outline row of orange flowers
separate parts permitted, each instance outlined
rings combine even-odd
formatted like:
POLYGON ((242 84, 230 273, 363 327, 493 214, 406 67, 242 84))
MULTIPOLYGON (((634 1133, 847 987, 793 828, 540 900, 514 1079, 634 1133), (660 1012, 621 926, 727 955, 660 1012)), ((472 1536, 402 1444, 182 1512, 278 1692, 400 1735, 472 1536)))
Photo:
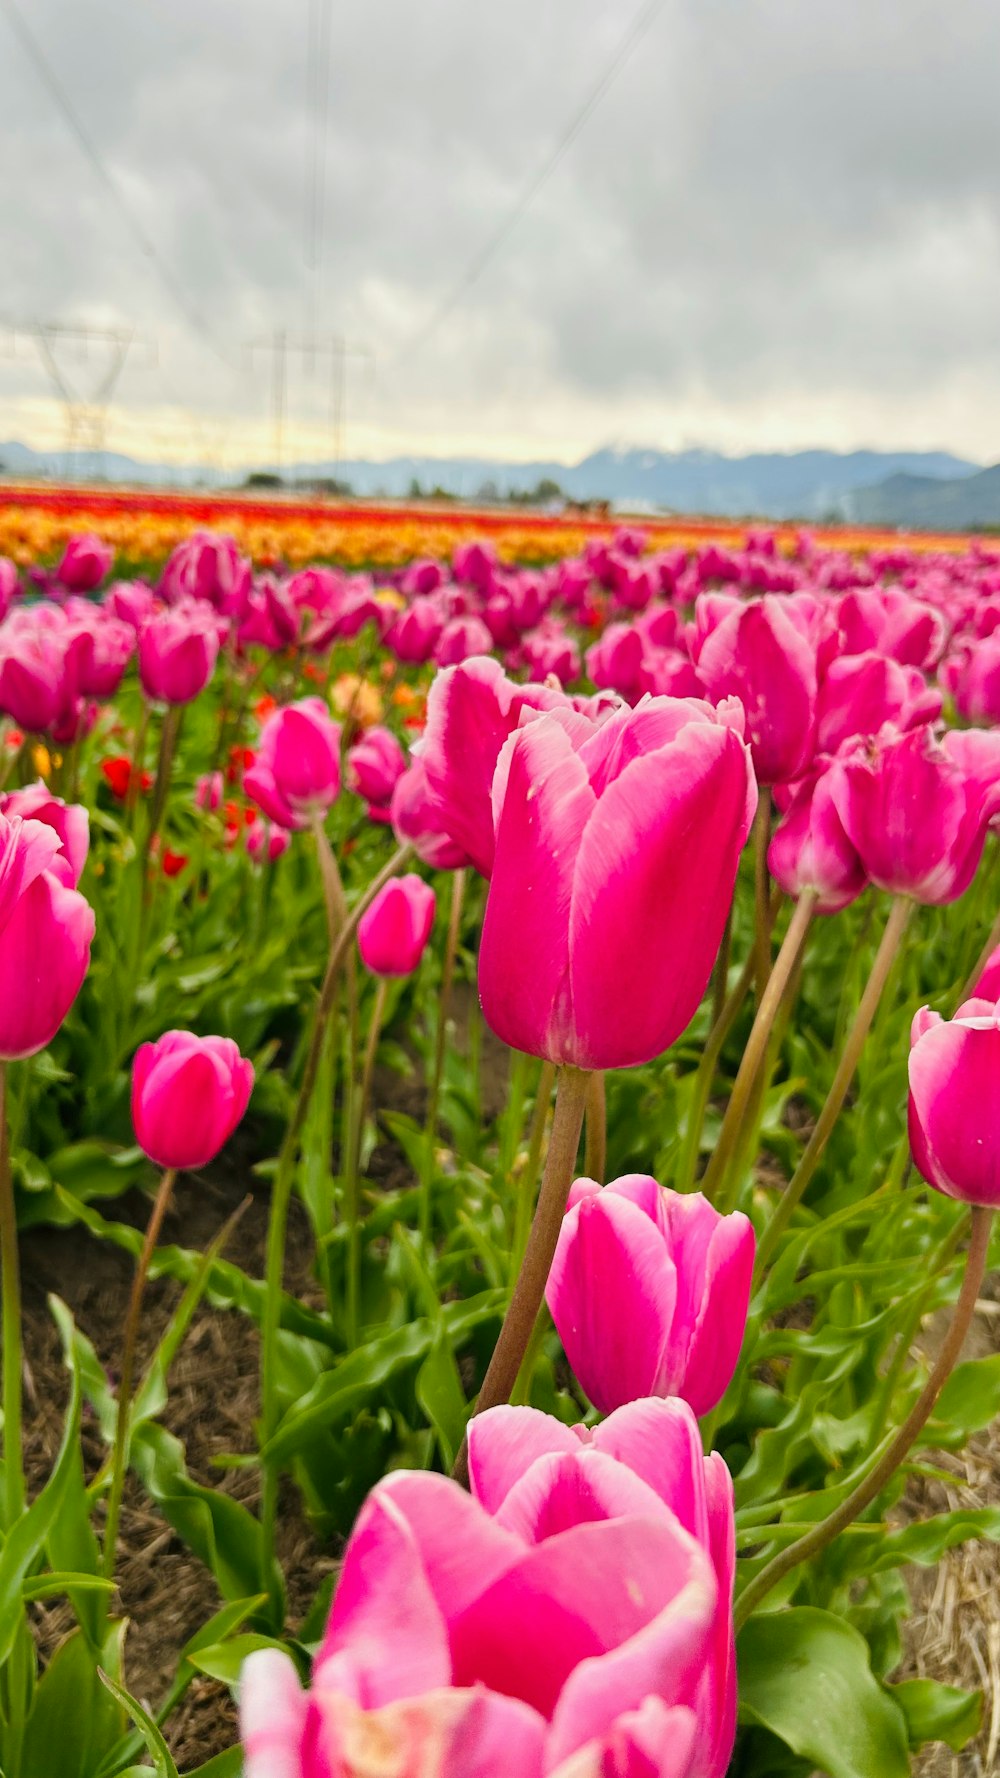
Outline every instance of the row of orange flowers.
MULTIPOLYGON (((488 536, 503 561, 540 564, 578 553, 590 537, 610 535, 621 520, 578 515, 525 514, 455 505, 343 503, 222 496, 195 496, 184 493, 9 485, 0 490, 0 553, 25 567, 54 557, 73 533, 92 530, 114 546, 119 557, 132 564, 159 563, 175 545, 200 528, 227 530, 259 567, 283 562, 295 567, 319 559, 333 560, 349 568, 368 566, 390 569, 419 556, 448 556, 457 544, 488 536)), ((721 520, 680 518, 639 520, 653 547, 692 546, 710 539, 737 548, 746 541, 748 526, 721 520)), ((844 527, 815 529, 816 538, 849 550, 884 547, 897 540, 897 533, 844 527)), ((961 536, 926 533, 908 539, 910 547, 922 550, 965 548, 968 540, 961 536)), ((775 526, 781 546, 792 548, 799 527, 775 526)))

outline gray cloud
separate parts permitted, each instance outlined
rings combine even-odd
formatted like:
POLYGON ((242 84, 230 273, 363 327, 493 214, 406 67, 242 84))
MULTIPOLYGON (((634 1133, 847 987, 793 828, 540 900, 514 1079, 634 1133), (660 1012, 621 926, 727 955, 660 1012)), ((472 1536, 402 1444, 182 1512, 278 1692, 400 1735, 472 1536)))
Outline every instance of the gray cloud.
MULTIPOLYGON (((872 443, 950 447, 988 458, 1000 455, 992 414, 1000 401, 1000 119, 995 100, 1000 11, 992 0, 667 0, 642 44, 503 249, 428 338, 420 333, 514 201, 614 52, 634 10, 631 0, 339 0, 332 8, 323 264, 318 280, 309 273, 307 216, 314 131, 305 100, 308 0, 149 0, 141 8, 120 0, 19 0, 36 36, 130 207, 221 349, 224 365, 191 329, 133 241, 0 12, 0 221, 6 314, 130 321, 161 342, 158 370, 137 354, 122 380, 116 439, 135 449, 144 427, 179 440, 209 433, 231 454, 266 443, 266 360, 249 370, 243 342, 279 327, 346 332, 377 352, 375 386, 352 368, 348 449, 386 455, 398 448, 572 454, 614 437, 672 445, 691 438, 734 447, 872 443)), ((26 351, 0 363, 0 432, 45 425, 43 375, 26 351)), ((290 433, 318 442, 328 424, 327 380, 293 365, 289 385, 290 433)))

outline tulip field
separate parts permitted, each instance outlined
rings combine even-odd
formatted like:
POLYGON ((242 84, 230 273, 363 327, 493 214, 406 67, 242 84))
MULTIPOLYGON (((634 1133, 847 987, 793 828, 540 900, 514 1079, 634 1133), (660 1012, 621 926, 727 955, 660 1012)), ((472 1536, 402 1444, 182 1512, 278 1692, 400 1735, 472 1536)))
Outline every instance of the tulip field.
POLYGON ((1000 1493, 975 1494, 1000 1406, 994 1291, 1000 1172, 1000 549, 987 541, 543 519, 431 509, 331 509, 24 490, 0 503, 0 1385, 0 1776, 27 1778, 807 1778, 989 1773, 1000 1741, 1000 1650, 994 1633, 1000 1493), (976 1550, 985 1604, 949 1607, 949 1633, 919 1645, 912 1618, 976 1550))

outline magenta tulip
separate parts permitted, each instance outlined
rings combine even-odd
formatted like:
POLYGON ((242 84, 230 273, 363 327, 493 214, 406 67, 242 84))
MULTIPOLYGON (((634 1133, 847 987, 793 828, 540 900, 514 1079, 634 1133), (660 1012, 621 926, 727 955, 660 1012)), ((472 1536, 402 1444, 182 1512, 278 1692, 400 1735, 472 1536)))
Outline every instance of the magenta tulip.
POLYGON ((376 808, 388 806, 396 783, 406 769, 406 759, 398 739, 387 729, 378 724, 364 731, 347 753, 347 778, 350 789, 376 808))
POLYGON ((743 702, 755 772, 760 783, 768 786, 800 778, 813 756, 817 675, 815 646, 775 594, 766 596, 730 610, 706 637, 694 661, 698 676, 713 702, 734 695, 743 702))
POLYGON ((860 858, 845 831, 832 796, 829 769, 811 775, 796 788, 768 850, 768 869, 778 886, 796 900, 805 888, 817 893, 816 911, 824 915, 838 912, 855 900, 867 886, 868 879, 860 858))
POLYGON ((255 761, 244 777, 244 790, 274 822, 288 829, 304 829, 329 809, 340 790, 340 726, 333 722, 321 698, 309 697, 274 711, 264 723, 255 761))
POLYGON ((968 1203, 1000 1208, 1000 1005, 978 997, 966 1002, 950 1021, 925 1006, 913 1019, 909 1065, 909 1134, 914 1161, 927 1182, 948 1196, 968 1203))
POLYGON ((648 699, 635 710, 620 709, 598 727, 570 710, 539 716, 509 737, 493 778, 497 844, 480 948, 479 987, 484 1015, 494 1032, 515 1049, 591 1070, 646 1063, 674 1042, 690 1021, 704 993, 725 925, 740 854, 757 802, 748 751, 739 733, 707 705, 692 700, 648 699))
POLYGON ((424 953, 433 924, 435 909, 435 892, 416 874, 391 879, 384 885, 361 918, 357 932, 358 945, 362 961, 371 972, 379 976, 402 977, 412 973, 417 967, 424 953))
POLYGON ((253 1085, 254 1069, 231 1040, 215 1036, 202 1038, 186 1031, 169 1031, 156 1041, 142 1045, 134 1058, 132 1084, 132 1117, 137 1141, 149 1158, 164 1169, 187 1169, 207 1166, 227 1141, 245 1113, 253 1085))
POLYGON ((682 1396, 699 1416, 709 1412, 723 1396, 736 1367, 745 1328, 755 1251, 753 1227, 741 1212, 721 1217, 701 1194, 676 1194, 646 1175, 628 1175, 602 1188, 588 1179, 573 1185, 546 1291, 547 1300, 569 1361, 586 1395, 603 1414, 643 1396, 682 1396))
POLYGON ((946 633, 946 626, 941 614, 930 605, 913 597, 900 587, 873 586, 849 591, 840 601, 838 617, 843 653, 849 655, 874 650, 903 664, 931 668, 939 657, 946 633))
POLYGON ((242 617, 253 585, 251 563, 240 555, 235 541, 231 536, 197 531, 174 549, 163 570, 158 589, 162 598, 172 605, 184 600, 206 601, 224 615, 242 617))
POLYGON ((861 749, 834 762, 830 774, 831 796, 848 838, 856 850, 870 879, 879 887, 933 905, 949 904, 965 892, 978 866, 994 804, 981 783, 955 763, 925 728, 902 736, 888 736, 871 752, 861 749))
POLYGON ((256 822, 246 830, 245 849, 252 862, 256 865, 263 864, 265 860, 273 864, 287 850, 291 843, 290 834, 284 827, 272 822, 256 822))
MULTIPOLYGON (((251 1656, 244 1666, 240 1700, 247 1778, 322 1778, 379 1769, 406 1778, 603 1778, 616 1771, 654 1778, 721 1778, 726 1727, 707 1719, 718 1662, 717 1618, 719 1590, 713 1545, 726 1538, 724 1500, 705 1501, 698 1540, 668 1503, 662 1479, 652 1483, 610 1452, 555 1429, 552 1450, 542 1450, 490 1511, 448 1479, 428 1473, 395 1472, 372 1490, 352 1534, 308 1694, 298 1693, 290 1658, 269 1650, 251 1656)), ((661 1456, 681 1442, 669 1434, 660 1441, 661 1456)), ((724 1683, 716 1688, 722 1710, 729 1708, 724 1683)), ((698 1484, 693 1460, 686 1480, 698 1484)))
POLYGON ((58 833, 48 824, 0 814, 0 1060, 8 1061, 32 1055, 51 1042, 80 989, 88 968, 95 927, 94 913, 81 893, 64 881, 66 856, 58 833))
POLYGON ((57 578, 63 586, 77 592, 88 592, 98 587, 111 567, 114 557, 114 550, 92 534, 81 534, 70 537, 56 572, 57 578))
POLYGON ((541 685, 517 685, 507 678, 498 662, 490 658, 477 658, 438 673, 429 690, 422 754, 428 784, 441 812, 442 829, 484 877, 491 873, 495 843, 491 788, 499 754, 508 737, 530 713, 567 705, 566 696, 541 685))
POLYGON ((978 1000, 985 1000, 993 1004, 1000 1001, 1000 946, 997 946, 989 955, 973 987, 973 996, 978 1000))
POLYGON ((396 618, 386 637, 386 645, 400 661, 421 664, 432 658, 441 636, 445 620, 439 606, 430 597, 420 597, 396 618))
POLYGON ((18 815, 25 820, 41 822, 55 833, 59 841, 59 849, 47 867, 67 888, 76 889, 83 871, 89 851, 89 818, 87 809, 77 804, 68 804, 50 792, 46 784, 40 780, 34 784, 11 792, 0 799, 0 808, 8 819, 18 815))
POLYGON ((444 627, 434 650, 434 659, 440 669, 459 664, 486 654, 492 646, 493 638, 485 622, 474 613, 453 617, 444 627))
POLYGON ((718 1588, 712 1646, 693 1707, 699 1719, 697 1772, 705 1778, 719 1778, 726 1772, 734 1741, 736 1713, 736 1675, 732 1612, 735 1554, 732 1482, 726 1464, 716 1452, 705 1457, 696 1417, 686 1402, 675 1398, 638 1400, 619 1409, 592 1430, 581 1424, 568 1427, 549 1415, 527 1407, 498 1407, 473 1418, 469 1424, 470 1491, 494 1517, 532 1465, 551 1457, 587 1449, 613 1457, 650 1485, 710 1557, 718 1588))
POLYGON ((390 819, 398 842, 411 844, 417 856, 434 869, 452 870, 461 868, 469 862, 467 856, 450 838, 444 830, 442 812, 428 785, 426 770, 422 757, 414 755, 408 767, 395 784, 390 805, 390 819))
POLYGON ((225 795, 225 783, 223 773, 217 770, 199 777, 196 783, 194 796, 195 806, 203 810, 214 812, 221 808, 225 795))
POLYGON ((887 722, 904 731, 935 720, 941 714, 941 694, 928 686, 917 667, 900 665, 896 660, 871 651, 862 655, 842 657, 832 662, 820 687, 817 702, 817 748, 823 753, 833 754, 849 741, 877 734, 887 722))
POLYGON ((211 606, 191 601, 150 617, 139 633, 138 646, 139 675, 143 690, 150 699, 174 705, 183 705, 192 701, 206 688, 213 674, 220 646, 218 619, 211 606))
POLYGON ((64 629, 55 627, 36 609, 15 611, 0 628, 0 713, 10 716, 18 726, 30 732, 39 733, 49 729, 58 716, 71 690, 67 683, 66 640, 64 629))
POLYGON ((966 642, 943 662, 939 670, 940 681, 953 698, 959 715, 967 721, 993 723, 1000 721, 1000 631, 995 631, 990 635, 973 643, 966 642))

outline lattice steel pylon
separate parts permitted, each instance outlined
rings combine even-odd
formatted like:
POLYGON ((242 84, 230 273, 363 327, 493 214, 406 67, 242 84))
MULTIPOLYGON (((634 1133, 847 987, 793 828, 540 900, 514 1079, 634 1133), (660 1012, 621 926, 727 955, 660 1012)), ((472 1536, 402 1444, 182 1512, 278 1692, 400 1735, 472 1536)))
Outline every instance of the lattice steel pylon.
POLYGON ((64 411, 64 432, 65 470, 68 476, 74 455, 90 456, 90 474, 95 477, 100 473, 101 461, 106 450, 109 420, 114 394, 131 349, 140 344, 156 359, 156 341, 140 340, 134 328, 127 326, 100 327, 87 324, 65 324, 37 320, 12 325, 15 346, 18 334, 31 339, 64 411), (99 349, 97 374, 84 388, 79 374, 71 374, 59 349, 75 343, 88 363, 92 346, 99 349))

